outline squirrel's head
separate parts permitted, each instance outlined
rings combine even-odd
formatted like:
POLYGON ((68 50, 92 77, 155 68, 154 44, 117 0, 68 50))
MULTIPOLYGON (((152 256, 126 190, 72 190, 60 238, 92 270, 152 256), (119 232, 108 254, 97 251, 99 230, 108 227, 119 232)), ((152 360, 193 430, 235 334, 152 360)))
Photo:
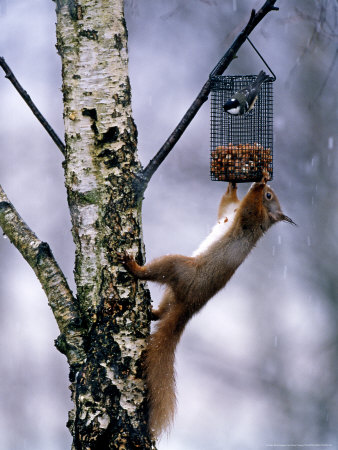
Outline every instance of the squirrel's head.
POLYGON ((275 223, 280 221, 284 221, 294 225, 296 225, 291 218, 290 218, 283 213, 278 199, 276 195, 273 190, 269 186, 265 184, 262 191, 262 197, 263 195, 262 201, 264 213, 264 217, 263 221, 262 226, 263 231, 266 231, 269 227, 275 223))
POLYGON ((276 222, 283 221, 296 225, 290 218, 283 213, 277 196, 267 183, 270 177, 267 171, 263 171, 262 177, 261 181, 253 183, 247 194, 242 201, 237 216, 241 224, 243 229, 257 230, 258 234, 266 232, 276 222))

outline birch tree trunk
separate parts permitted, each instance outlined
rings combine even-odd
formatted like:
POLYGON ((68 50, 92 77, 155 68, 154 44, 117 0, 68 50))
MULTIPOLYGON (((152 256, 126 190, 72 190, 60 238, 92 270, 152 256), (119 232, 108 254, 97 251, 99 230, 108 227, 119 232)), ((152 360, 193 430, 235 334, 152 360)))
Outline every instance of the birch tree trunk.
MULTIPOLYGON (((57 0, 57 46, 62 62, 66 155, 64 165, 73 236, 76 247, 75 277, 84 343, 85 358, 71 367, 70 377, 74 408, 70 414, 68 425, 74 438, 73 449, 144 449, 153 448, 147 429, 146 404, 146 393, 142 375, 142 356, 149 331, 149 314, 150 296, 144 284, 135 281, 118 263, 117 253, 127 249, 142 259, 141 217, 140 204, 136 201, 132 184, 133 174, 141 169, 137 154, 137 132, 131 113, 131 93, 128 75, 127 33, 124 17, 123 0, 57 0)), ((67 345, 60 337, 59 348, 67 354, 67 345)))

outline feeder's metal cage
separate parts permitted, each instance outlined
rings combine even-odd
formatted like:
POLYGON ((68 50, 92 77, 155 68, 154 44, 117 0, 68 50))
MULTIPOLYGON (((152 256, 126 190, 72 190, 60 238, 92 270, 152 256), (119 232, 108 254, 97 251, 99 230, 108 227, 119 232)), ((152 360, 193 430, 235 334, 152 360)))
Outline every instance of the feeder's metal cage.
POLYGON ((262 176, 262 170, 268 170, 271 180, 273 176, 273 82, 275 78, 271 78, 263 83, 254 108, 249 112, 243 115, 237 116, 225 112, 223 107, 227 100, 233 97, 234 93, 250 84, 256 79, 256 75, 234 76, 214 76, 210 77, 211 85, 211 146, 210 169, 211 179, 217 181, 248 182, 259 181, 262 176))

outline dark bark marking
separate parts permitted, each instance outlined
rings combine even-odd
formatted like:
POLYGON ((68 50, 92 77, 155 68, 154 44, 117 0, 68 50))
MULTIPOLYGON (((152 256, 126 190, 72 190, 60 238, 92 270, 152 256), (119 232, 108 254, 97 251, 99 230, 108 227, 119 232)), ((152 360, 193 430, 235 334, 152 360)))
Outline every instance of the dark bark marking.
POLYGON ((116 142, 120 134, 119 129, 117 126, 115 126, 108 128, 108 129, 105 133, 104 132, 101 139, 99 139, 99 144, 103 145, 107 143, 112 143, 116 142))
POLYGON ((90 40, 98 41, 98 32, 96 30, 92 30, 86 29, 88 30, 82 30, 79 32, 79 36, 85 37, 90 40))
POLYGON ((96 123, 98 119, 97 115, 97 111, 95 108, 91 109, 88 109, 86 108, 82 110, 82 115, 85 116, 89 117, 92 121, 91 129, 96 137, 98 134, 98 129, 96 123))
MULTIPOLYGON (((70 16, 72 20, 76 21, 80 18, 79 15, 79 8, 81 11, 81 7, 78 4, 76 0, 68 0, 68 8, 70 16)), ((58 3, 59 8, 60 8, 60 4, 61 2, 58 3)), ((81 17, 82 15, 82 10, 81 12, 81 17)))
POLYGON ((112 119, 113 118, 121 117, 122 115, 120 112, 116 111, 114 111, 111 115, 112 119))
POLYGON ((111 168, 118 167, 119 163, 119 159, 117 155, 114 155, 108 160, 104 162, 107 168, 111 168))
POLYGON ((49 244, 45 242, 41 242, 41 243, 38 248, 36 259, 37 259, 37 265, 38 265, 46 258, 53 258, 53 255, 51 250, 49 244))
POLYGON ((115 34, 114 37, 115 44, 115 48, 120 52, 123 47, 122 40, 120 34, 115 34))
POLYGON ((108 149, 105 149, 101 151, 98 155, 98 157, 102 158, 105 157, 112 157, 113 154, 112 150, 108 149))
POLYGON ((82 112, 83 116, 87 116, 91 118, 93 121, 97 121, 97 113, 96 109, 88 109, 86 108, 82 110, 82 112))
POLYGON ((55 339, 54 344, 57 350, 61 353, 66 355, 67 353, 68 348, 66 340, 64 335, 62 334, 61 334, 55 339))
POLYGON ((2 212, 8 209, 10 209, 11 205, 9 202, 3 201, 1 202, 0 203, 0 212, 2 212))

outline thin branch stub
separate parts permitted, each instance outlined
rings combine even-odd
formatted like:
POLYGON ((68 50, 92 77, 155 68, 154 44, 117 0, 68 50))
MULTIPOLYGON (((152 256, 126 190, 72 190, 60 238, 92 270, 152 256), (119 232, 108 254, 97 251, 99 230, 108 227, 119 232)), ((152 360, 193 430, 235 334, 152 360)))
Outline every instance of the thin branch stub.
POLYGON ((62 153, 65 156, 65 146, 54 130, 44 117, 31 99, 29 95, 25 89, 21 85, 8 65, 3 57, 0 57, 0 65, 5 73, 5 77, 10 81, 21 96, 24 100, 28 106, 55 143, 62 153))

